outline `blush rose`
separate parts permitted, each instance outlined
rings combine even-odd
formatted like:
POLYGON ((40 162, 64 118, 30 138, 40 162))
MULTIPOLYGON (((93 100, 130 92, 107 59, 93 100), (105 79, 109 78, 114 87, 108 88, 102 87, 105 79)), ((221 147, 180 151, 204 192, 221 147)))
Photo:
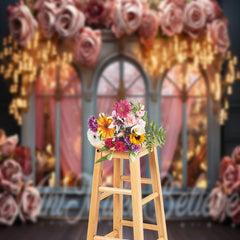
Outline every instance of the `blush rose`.
POLYGON ((97 31, 92 30, 91 28, 86 27, 81 30, 81 31, 76 40, 75 43, 74 50, 75 48, 74 54, 76 60, 82 65, 86 67, 94 67, 99 57, 101 49, 101 42, 102 44, 101 37, 101 32, 97 30, 97 31))

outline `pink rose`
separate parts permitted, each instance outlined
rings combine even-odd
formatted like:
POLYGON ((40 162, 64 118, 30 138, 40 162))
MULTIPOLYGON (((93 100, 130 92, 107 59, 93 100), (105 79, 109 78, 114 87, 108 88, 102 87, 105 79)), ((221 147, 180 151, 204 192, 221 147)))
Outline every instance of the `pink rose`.
POLYGON ((12 7, 13 6, 8 7, 8 13, 9 17, 8 20, 10 32, 12 36, 12 38, 18 42, 20 46, 25 46, 28 42, 30 40, 33 38, 38 25, 36 21, 30 11, 28 7, 24 5, 24 4, 21 0, 19 4, 19 5, 12 7))
POLYGON ((2 129, 0 129, 0 146, 4 144, 6 142, 7 138, 5 134, 5 131, 2 129))
POLYGON ((13 224, 14 223, 19 211, 18 212, 18 208, 17 204, 12 196, 6 193, 0 193, 0 224, 3 224, 8 226, 12 226, 13 224))
POLYGON ((214 221, 216 221, 223 222, 226 216, 226 213, 228 201, 227 196, 224 192, 221 186, 218 186, 213 189, 209 197, 209 209, 210 215, 214 221))
POLYGON ((151 47, 158 32, 158 20, 157 15, 154 11, 150 10, 147 10, 143 12, 141 24, 138 32, 140 36, 140 40, 143 45, 148 48, 149 47, 151 47))
POLYGON ((143 117, 145 115, 145 111, 140 110, 136 112, 137 116, 139 117, 143 117))
POLYGON ((14 152, 14 160, 19 163, 22 169, 22 171, 25 176, 29 176, 30 175, 32 171, 32 167, 30 153, 30 149, 28 148, 23 147, 19 146, 18 148, 17 146, 14 152))
POLYGON ((168 36, 172 36, 178 33, 179 34, 182 32, 183 28, 183 9, 178 5, 174 3, 169 3, 163 8, 161 8, 159 14, 160 18, 160 22, 163 33, 168 36))
POLYGON ((36 222, 37 218, 40 213, 42 202, 40 194, 38 190, 35 187, 34 188, 32 183, 28 183, 28 184, 24 186, 18 196, 19 202, 19 213, 20 217, 23 222, 28 221, 36 222))
POLYGON ((121 37, 122 35, 127 34, 129 35, 133 33, 140 27, 142 18, 143 8, 142 4, 140 0, 119 0, 115 5, 115 7, 113 11, 113 23, 112 30, 115 34, 117 38, 121 37))
POLYGON ((218 49, 220 53, 225 53, 229 47, 230 46, 230 42, 229 38, 228 31, 227 27, 228 23, 227 19, 223 18, 222 19, 218 19, 214 20, 211 24, 208 24, 208 31, 210 35, 212 41, 216 46, 218 49))
POLYGON ((74 52, 75 56, 75 59, 82 65, 86 67, 94 67, 99 57, 101 49, 101 45, 102 41, 101 36, 101 32, 99 31, 94 31, 90 28, 86 27, 82 29, 75 42, 74 52))
POLYGON ((235 164, 240 164, 240 145, 238 146, 234 149, 234 150, 232 154, 232 159, 237 163, 235 164))
POLYGON ((0 146, 0 155, 2 155, 4 157, 9 157, 13 152, 16 147, 17 144, 19 140, 18 137, 18 135, 14 135, 9 137, 8 137, 5 142, 1 145, 0 146))
POLYGON ((44 3, 52 3, 56 6, 53 7, 59 7, 67 0, 37 0, 34 5, 34 9, 38 11, 46 4, 44 3))
POLYGON ((22 170, 20 165, 15 160, 9 159, 5 161, 4 161, 0 168, 0 184, 4 189, 11 190, 17 190, 21 183, 23 179, 22 170))
POLYGON ((103 0, 91 0, 86 4, 84 13, 88 24, 96 28, 99 28, 104 26, 104 22, 106 17, 108 13, 106 7, 105 9, 105 4, 103 0))
POLYGON ((238 169, 235 163, 232 159, 228 157, 224 157, 221 162, 220 164, 219 173, 219 178, 222 183, 226 186, 230 194, 232 193, 232 188, 235 182, 237 181, 238 177, 238 169))
POLYGON ((60 37, 67 39, 72 39, 78 34, 80 30, 84 25, 85 21, 85 17, 83 13, 77 9, 74 5, 66 4, 64 4, 60 9, 56 22, 55 26, 56 28, 56 30, 60 37))
POLYGON ((135 115, 136 114, 130 113, 128 113, 127 116, 126 120, 126 124, 129 128, 130 127, 136 124, 137 122, 135 115))
POLYGON ((218 4, 215 0, 198 0, 198 2, 202 4, 207 18, 207 21, 213 21, 213 20, 222 16, 222 10, 218 4))
POLYGON ((189 34, 189 36, 193 38, 194 39, 196 39, 201 31, 205 26, 206 22, 206 15, 202 4, 196 1, 190 2, 192 3, 187 4, 184 13, 184 31, 189 34))
POLYGON ((45 37, 50 38, 54 35, 55 31, 55 25, 56 17, 59 11, 59 8, 54 5, 56 4, 52 3, 45 2, 45 4, 41 7, 39 12, 38 15, 37 15, 40 27, 42 33, 45 37))
POLYGON ((139 118, 137 120, 137 125, 139 125, 145 127, 146 125, 146 123, 143 119, 139 118))

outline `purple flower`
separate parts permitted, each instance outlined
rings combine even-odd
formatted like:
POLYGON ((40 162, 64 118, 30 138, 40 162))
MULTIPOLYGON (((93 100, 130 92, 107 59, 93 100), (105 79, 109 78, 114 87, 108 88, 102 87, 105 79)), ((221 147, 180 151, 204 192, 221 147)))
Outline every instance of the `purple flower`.
POLYGON ((99 128, 97 121, 96 122, 96 117, 95 116, 91 116, 88 120, 88 125, 89 129, 93 132, 97 132, 98 126, 99 128))
POLYGON ((125 152, 129 152, 129 146, 125 145, 125 152))
POLYGON ((132 148, 132 150, 135 152, 139 152, 141 148, 141 145, 134 145, 133 143, 132 148))
POLYGON ((131 135, 127 135, 125 138, 125 142, 127 146, 130 146, 131 145, 130 136, 131 135))

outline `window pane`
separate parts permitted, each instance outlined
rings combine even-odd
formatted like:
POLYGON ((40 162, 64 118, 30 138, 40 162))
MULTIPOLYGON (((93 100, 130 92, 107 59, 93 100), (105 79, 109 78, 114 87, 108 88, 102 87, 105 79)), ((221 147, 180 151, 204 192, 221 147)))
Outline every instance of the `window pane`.
POLYGON ((46 97, 36 97, 36 128, 35 132, 36 140, 36 179, 37 185, 44 186, 53 186, 55 181, 54 177, 55 167, 55 156, 54 158, 55 150, 55 128, 52 126, 55 126, 55 99, 46 97))
POLYGON ((161 123, 164 128, 167 132, 166 136, 167 138, 166 142, 163 147, 161 151, 161 162, 162 178, 164 178, 163 185, 168 186, 170 185, 176 187, 182 187, 182 100, 179 98, 169 98, 163 97, 161 103, 161 123))
POLYGON ((187 179, 187 183, 188 187, 196 187, 207 188, 207 103, 205 98, 190 98, 187 104, 189 113, 188 120, 188 148, 187 152, 188 168, 187 170, 188 174, 187 179))
POLYGON ((60 158, 61 176, 60 185, 66 187, 81 186, 82 158, 82 103, 81 98, 62 98, 61 103, 60 133, 60 158))

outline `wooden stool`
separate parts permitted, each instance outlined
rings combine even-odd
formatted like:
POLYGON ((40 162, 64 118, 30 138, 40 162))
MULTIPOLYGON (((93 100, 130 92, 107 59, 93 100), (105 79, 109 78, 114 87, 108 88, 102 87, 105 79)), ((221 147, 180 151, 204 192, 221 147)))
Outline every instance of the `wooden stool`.
MULTIPOLYGON (((138 156, 132 164, 130 161, 130 177, 126 176, 123 176, 123 159, 129 159, 128 153, 119 153, 115 151, 113 154, 114 168, 113 187, 102 187, 103 162, 95 164, 93 176, 91 201, 88 226, 87 240, 102 240, 104 239, 109 240, 122 239, 122 226, 133 227, 134 233, 134 240, 143 240, 144 236, 143 229, 146 229, 158 231, 158 240, 168 240, 167 235, 165 217, 161 186, 159 168, 156 145, 149 156, 149 160, 151 176, 151 179, 147 178, 141 178, 140 171, 140 157, 147 155, 148 153, 147 149, 144 146, 138 156), (113 231, 105 236, 97 236, 97 227, 100 201, 104 199, 113 194, 113 231), (147 224, 143 224, 143 219, 142 206, 154 199, 155 208, 157 225, 147 224), (122 219, 123 199, 123 195, 132 195, 132 209, 133 221, 127 221, 122 219), (141 183, 148 184, 152 184, 153 193, 142 199, 141 183), (123 189, 123 181, 131 182, 131 189, 123 189)), ((95 158, 95 162, 103 156, 111 152, 108 151, 99 152, 96 148, 95 158)))

